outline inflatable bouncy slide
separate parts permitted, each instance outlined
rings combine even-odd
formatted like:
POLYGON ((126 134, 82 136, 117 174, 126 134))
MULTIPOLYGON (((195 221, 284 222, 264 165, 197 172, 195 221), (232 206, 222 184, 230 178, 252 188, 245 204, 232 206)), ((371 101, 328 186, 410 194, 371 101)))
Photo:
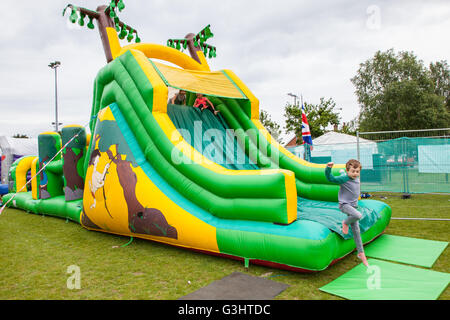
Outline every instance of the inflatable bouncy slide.
MULTIPOLYGON (((320 271, 352 252, 356 248, 351 233, 343 235, 340 225, 345 216, 338 209, 337 197, 339 186, 328 182, 324 174, 325 166, 309 163, 293 155, 276 142, 259 121, 259 101, 232 70, 211 71, 206 59, 216 56, 216 48, 205 43, 212 35, 209 25, 196 35, 191 33, 183 39, 170 39, 166 45, 141 43, 135 30, 118 19, 117 14, 123 7, 123 1, 112 0, 110 6, 101 6, 95 11, 69 5, 72 23, 88 17, 90 29, 93 20, 97 20, 107 62, 95 78, 92 108, 88 135, 82 126, 65 126, 60 133, 46 132, 39 135, 39 155, 19 160, 14 178, 14 187, 3 199, 8 205, 35 213, 56 216, 72 220, 91 230, 152 240, 200 252, 228 257, 252 263, 298 271, 320 271), (197 93, 205 95, 220 112, 216 115, 208 109, 202 110, 192 107, 197 93), (169 88, 186 91, 186 105, 169 104, 169 88), (31 191, 25 191, 23 174, 30 168, 33 176, 31 191), (136 35, 136 43, 122 46, 119 40, 127 37, 128 41, 136 35), (187 48, 190 54, 182 53, 187 48)), ((359 209, 363 216, 360 222, 363 243, 370 242, 384 231, 390 220, 391 210, 386 204, 373 200, 359 200, 359 209)), ((333 168, 333 174, 338 174, 343 165, 333 168)))

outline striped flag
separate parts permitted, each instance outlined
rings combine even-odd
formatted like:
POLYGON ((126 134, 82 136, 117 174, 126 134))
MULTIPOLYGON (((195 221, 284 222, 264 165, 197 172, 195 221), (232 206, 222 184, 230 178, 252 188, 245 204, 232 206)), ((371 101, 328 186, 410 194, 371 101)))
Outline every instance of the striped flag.
POLYGON ((305 111, 303 104, 302 105, 302 136, 304 143, 308 144, 312 146, 313 144, 309 126, 305 111))

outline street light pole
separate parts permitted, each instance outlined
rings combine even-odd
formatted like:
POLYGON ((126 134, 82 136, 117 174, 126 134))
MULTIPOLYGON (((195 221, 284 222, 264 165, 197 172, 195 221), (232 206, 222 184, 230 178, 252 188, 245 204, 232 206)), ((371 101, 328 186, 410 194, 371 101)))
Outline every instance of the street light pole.
POLYGON ((57 85, 57 69, 60 65, 61 64, 60 61, 54 61, 56 62, 51 62, 48 66, 53 69, 55 70, 55 131, 57 132, 59 131, 58 128, 59 123, 58 118, 58 112, 57 85))

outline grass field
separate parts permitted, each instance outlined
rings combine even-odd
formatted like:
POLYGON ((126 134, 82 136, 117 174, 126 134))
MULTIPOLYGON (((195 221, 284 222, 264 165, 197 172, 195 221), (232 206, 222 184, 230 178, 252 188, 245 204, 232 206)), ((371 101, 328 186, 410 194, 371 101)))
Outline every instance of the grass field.
MULTIPOLYGON (((355 253, 351 254, 326 270, 318 273, 304 274, 252 265, 246 272, 243 262, 211 256, 139 239, 135 239, 128 245, 129 238, 87 230, 75 223, 53 217, 30 214, 20 210, 7 209, 0 217, 0 299, 163 299, 167 300, 176 299, 198 289, 235 271, 268 278, 288 284, 289 288, 279 295, 276 299, 341 299, 318 290, 321 286, 325 285, 360 263, 355 253), (67 280, 70 276, 66 269, 72 265, 79 266, 81 273, 81 289, 71 290, 67 288, 67 280)), ((411 199, 403 200, 398 194, 374 194, 374 199, 379 200, 382 195, 387 197, 384 201, 390 205, 393 211, 393 217, 413 217, 450 218, 450 195, 413 195, 411 199)), ((386 231, 387 234, 398 235, 433 240, 450 241, 450 221, 430 221, 392 220, 386 231)), ((450 250, 448 246, 432 268, 434 271, 450 272, 450 250)), ((441 295, 439 299, 450 300, 450 291, 448 287, 441 295)))

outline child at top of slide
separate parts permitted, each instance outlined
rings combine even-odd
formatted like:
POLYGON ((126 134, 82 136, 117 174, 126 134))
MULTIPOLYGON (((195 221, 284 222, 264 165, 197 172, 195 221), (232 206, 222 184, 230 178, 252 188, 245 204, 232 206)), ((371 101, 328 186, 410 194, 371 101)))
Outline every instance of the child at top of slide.
POLYGON ((331 174, 331 169, 334 165, 333 161, 328 163, 325 169, 325 174, 328 181, 341 185, 338 193, 339 209, 349 217, 342 222, 342 231, 344 234, 348 234, 348 226, 351 226, 356 246, 358 252, 357 256, 367 268, 368 264, 364 251, 360 233, 359 222, 363 215, 357 210, 358 204, 358 200, 360 193, 360 172, 362 167, 359 161, 352 159, 346 163, 346 172, 336 177, 331 174))
POLYGON ((179 93, 178 93, 171 98, 170 101, 171 104, 186 105, 186 91, 182 90, 180 90, 179 93))
POLYGON ((197 97, 195 101, 193 106, 196 108, 200 108, 201 110, 202 111, 208 108, 208 104, 213 109, 215 116, 219 111, 218 110, 216 111, 213 104, 211 102, 208 98, 203 96, 203 94, 199 93, 197 93, 196 96, 197 97))

